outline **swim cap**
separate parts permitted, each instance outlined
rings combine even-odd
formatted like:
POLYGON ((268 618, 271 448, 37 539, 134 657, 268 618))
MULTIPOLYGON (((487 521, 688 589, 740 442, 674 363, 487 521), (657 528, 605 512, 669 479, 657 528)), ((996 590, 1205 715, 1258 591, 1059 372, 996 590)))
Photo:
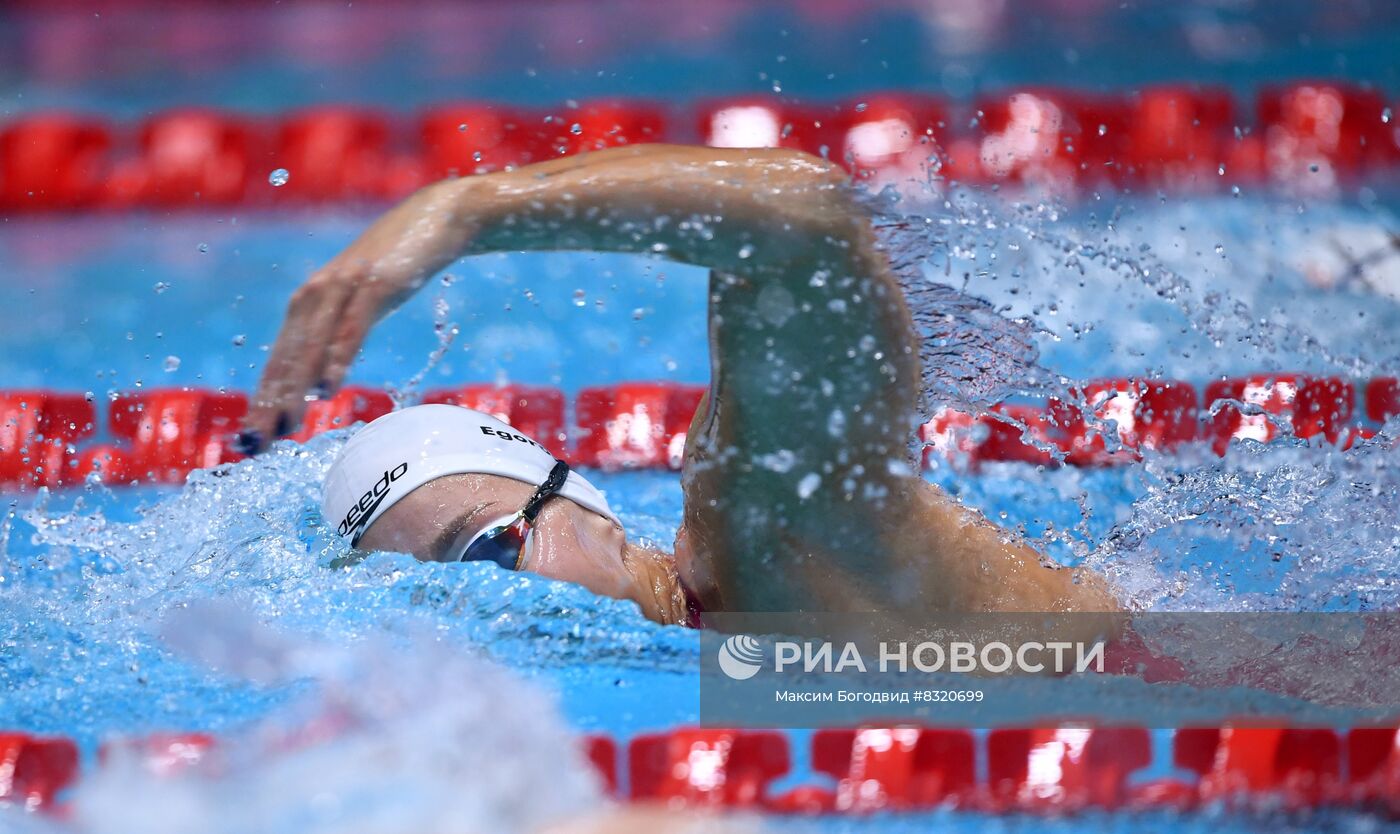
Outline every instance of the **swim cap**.
MULTIPOLYGON (((556 458, 539 443, 492 416, 467 408, 452 405, 432 404, 411 407, 376 418, 349 439, 325 477, 322 510, 326 519, 336 526, 338 534, 354 542, 380 515, 419 486, 446 475, 473 473, 502 476, 536 486, 547 480, 556 458)), ((559 494, 618 523, 603 494, 578 473, 571 470, 559 494)))

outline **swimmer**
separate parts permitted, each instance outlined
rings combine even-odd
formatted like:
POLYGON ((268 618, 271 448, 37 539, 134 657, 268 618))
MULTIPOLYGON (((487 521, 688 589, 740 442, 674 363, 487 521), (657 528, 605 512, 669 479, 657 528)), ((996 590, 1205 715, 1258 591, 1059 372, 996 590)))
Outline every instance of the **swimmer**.
POLYGON ((602 494, 534 441, 485 415, 451 406, 420 406, 380 418, 351 438, 326 479, 326 519, 359 549, 408 552, 423 560, 482 560, 580 584, 597 593, 637 602, 648 617, 663 623, 687 622, 695 611, 1071 612, 1119 610, 1101 576, 1060 566, 923 479, 909 445, 918 424, 920 359, 910 311, 857 196, 837 166, 800 152, 647 145, 601 151, 427 186, 392 210, 295 292, 239 442, 251 452, 298 424, 308 392, 327 393, 340 384, 371 326, 458 257, 489 252, 565 249, 639 253, 708 268, 711 380, 687 437, 683 472, 684 514, 672 555, 630 542, 602 494))

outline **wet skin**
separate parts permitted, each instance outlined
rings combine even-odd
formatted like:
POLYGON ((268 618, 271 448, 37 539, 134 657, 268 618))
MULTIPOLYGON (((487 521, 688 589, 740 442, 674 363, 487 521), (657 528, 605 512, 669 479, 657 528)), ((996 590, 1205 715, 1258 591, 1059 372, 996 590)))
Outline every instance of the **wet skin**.
MULTIPOLYGON (((710 609, 742 611, 885 611, 913 615, 933 611, 1113 611, 1119 607, 1098 575, 1049 565, 1033 549, 923 480, 909 447, 918 419, 919 353, 910 314, 865 213, 837 168, 820 159, 786 150, 735 150, 651 145, 605 151, 429 186, 387 214, 295 293, 250 414, 250 445, 299 420, 306 392, 338 386, 371 325, 458 256, 484 252, 558 249, 634 252, 710 268, 711 385, 689 434, 684 473, 685 512, 676 547, 677 568, 710 609)), ((557 574, 613 596, 637 598, 617 587, 624 553, 610 541, 591 556, 559 549, 557 574)), ((388 526, 408 528, 427 523, 408 515, 388 526)))
MULTIPOLYGON (((647 617, 671 625, 686 621, 686 607, 671 558, 659 551, 625 541, 624 532, 612 520, 558 496, 545 503, 531 531, 521 568, 552 579, 580 584, 595 593, 636 602, 647 617)), ((533 486, 495 475, 469 474, 442 477, 424 484, 396 503, 368 528, 358 543, 361 550, 409 553, 424 561, 455 561, 472 536, 523 506, 533 491, 533 486)))

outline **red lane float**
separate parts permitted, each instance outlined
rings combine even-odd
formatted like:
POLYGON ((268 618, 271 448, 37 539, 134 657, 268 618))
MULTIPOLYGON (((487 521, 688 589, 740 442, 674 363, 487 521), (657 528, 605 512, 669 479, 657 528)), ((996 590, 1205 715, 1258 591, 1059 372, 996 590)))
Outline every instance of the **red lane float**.
POLYGON ((75 781, 78 775, 79 757, 77 746, 69 739, 34 736, 22 733, 0 733, 0 806, 13 805, 30 811, 51 809, 57 794, 75 781))
POLYGON ((105 191, 109 167, 108 153, 112 145, 111 130, 105 122, 88 117, 59 114, 27 116, 7 126, 0 134, 0 210, 44 210, 87 208, 99 204, 105 191))
POLYGON ((286 184, 276 189, 279 198, 320 202, 377 198, 384 196, 388 172, 391 163, 389 118, 381 112, 348 108, 325 107, 304 111, 287 118, 279 129, 275 154, 267 169, 282 168, 291 173, 286 184))
POLYGON ((812 742, 812 769, 838 779, 837 788, 831 802, 832 810, 855 812, 922 809, 945 804, 961 804, 970 799, 975 786, 974 739, 967 730, 912 727, 892 728, 824 729, 814 734, 812 742))
POLYGON ((1250 439, 1267 443, 1279 434, 1276 420, 1289 423, 1295 436, 1306 439, 1320 435, 1337 444, 1351 420, 1354 408, 1355 387, 1350 381, 1327 377, 1314 377, 1298 374, 1273 374, 1220 380, 1211 383, 1204 393, 1208 411, 1215 410, 1202 431, 1217 453, 1223 455, 1232 439, 1250 439), (1259 413, 1246 413, 1237 406, 1223 401, 1236 401, 1259 413))
POLYGON ((999 96, 984 98, 976 104, 978 134, 974 136, 975 157, 971 159, 954 158, 955 171, 971 181, 996 183, 1013 181, 1035 186, 1064 189, 1076 181, 1078 165, 1074 144, 1082 133, 1074 114, 1074 103, 1071 96, 1063 92, 1044 90, 1022 90, 999 96))
POLYGON ((1349 786, 1348 801, 1377 806, 1391 814, 1400 814, 1400 732, 1395 728, 1366 727, 1353 729, 1346 735, 1347 765, 1349 786))
MULTIPOLYGON (((1204 402, 1216 406, 1216 415, 1206 418, 1191 384, 1175 380, 1098 379, 1077 385, 1068 399, 1000 404, 981 416, 943 408, 921 429, 926 466, 939 457, 972 468, 988 462, 1018 462, 1041 466, 1114 466, 1139 461, 1145 451, 1168 452, 1199 439, 1223 455, 1231 440, 1249 438, 1265 442, 1276 437, 1280 421, 1301 438, 1321 437, 1343 449, 1377 434, 1375 426, 1354 423, 1356 385, 1347 380, 1290 373, 1216 380, 1207 388, 1204 402)), ((43 391, 0 391, 0 488, 58 487, 79 482, 94 473, 110 484, 150 480, 179 484, 190 471, 240 459, 229 445, 248 407, 245 395, 197 389, 157 389, 119 395, 110 407, 111 434, 119 441, 76 449, 75 443, 94 434, 94 409, 83 396, 43 391)), ((428 391, 423 402, 460 404, 490 413, 542 442, 553 454, 581 465, 617 469, 682 467, 686 434, 705 391, 704 386, 641 382, 582 389, 577 396, 573 429, 567 424, 565 394, 550 387, 481 384, 428 391)), ((323 432, 373 420, 392 409, 394 401, 382 390, 353 386, 308 405, 302 426, 290 438, 303 442, 323 432)), ((1396 379, 1382 376, 1365 384, 1365 415, 1377 424, 1400 413, 1396 379)))
POLYGON ((767 798, 768 785, 788 772, 790 766, 787 739, 780 732, 713 729, 683 729, 661 734, 639 736, 630 743, 628 754, 631 799, 653 800, 675 805, 710 807, 759 807, 767 798))
POLYGON ((549 146, 556 156, 630 145, 663 142, 667 137, 667 121, 664 113, 659 107, 639 102, 605 100, 581 104, 577 109, 565 109, 543 119, 541 127, 548 139, 549 146))
POLYGON ((566 457, 568 436, 565 417, 565 397, 559 389, 513 385, 499 386, 490 384, 478 384, 449 389, 437 389, 426 392, 422 401, 426 404, 438 403, 464 406, 490 414, 545 445, 557 457, 566 457))
POLYGON ((923 181, 946 161, 945 145, 950 135, 946 105, 939 99, 914 95, 879 95, 846 106, 838 124, 839 140, 831 150, 831 159, 843 165, 859 180, 870 180, 876 184, 910 180, 923 181))
POLYGON ((1056 454, 1068 452, 1067 432, 1056 421, 1056 417, 1040 406, 1013 403, 994 406, 989 413, 978 420, 984 435, 974 448, 973 462, 1018 462, 1041 466, 1059 466, 1056 454))
POLYGON ((79 455, 74 474, 74 481, 82 481, 93 475, 109 486, 131 483, 141 478, 129 450, 115 445, 102 444, 85 448, 79 455))
POLYGON ((576 401, 576 417, 580 432, 574 454, 579 464, 613 469, 650 468, 679 469, 683 459, 686 434, 706 389, 702 386, 681 385, 672 383, 626 383, 621 385, 580 389, 576 401))
POLYGON ((237 204, 245 198, 251 176, 256 144, 254 129, 247 123, 234 115, 194 109, 170 111, 148 120, 140 129, 140 157, 116 167, 109 185, 109 199, 118 204, 138 203, 158 207, 237 204))
POLYGON ((980 421, 976 415, 945 407, 938 410, 931 419, 920 428, 920 438, 923 444, 923 465, 926 469, 937 459, 946 459, 959 466, 970 466, 974 460, 974 455, 981 437, 985 436, 986 430, 979 431, 980 421))
POLYGON ((1051 400, 1048 408, 1054 424, 1063 430, 1067 444, 1066 462, 1074 465, 1089 466, 1128 462, 1139 459, 1143 450, 1168 452, 1197 439, 1199 431, 1199 397, 1191 384, 1179 381, 1118 379, 1088 382, 1075 391, 1089 408, 1095 426, 1091 427, 1078 403, 1051 400), (1117 434, 1110 445, 1100 426, 1117 434))
POLYGON ((835 104, 799 106, 760 95, 704 102, 698 106, 698 133, 701 143, 712 147, 729 148, 784 148, 803 151, 844 164, 845 150, 845 130, 849 123, 845 110, 854 111, 854 105, 845 106, 835 104))
POLYGON ((1076 164, 1076 182, 1091 188, 1103 185, 1122 186, 1131 183, 1132 160, 1129 143, 1132 133, 1134 112, 1126 100, 1113 96, 1088 96, 1080 95, 1070 101, 1074 132, 1067 137, 1070 146, 1066 150, 1076 164))
POLYGON ((419 122, 426 174, 431 179, 469 175, 512 168, 549 158, 552 154, 541 132, 541 115, 496 106, 464 103, 444 106, 428 111, 419 122))
POLYGON ((1220 180, 1219 167, 1233 138, 1233 129, 1236 123, 1233 103, 1227 91, 1220 89, 1193 89, 1178 87, 1154 87, 1144 89, 1133 96, 1125 151, 1129 162, 1130 173, 1135 181, 1155 186, 1193 191, 1217 187, 1220 180))
POLYGON ((1341 743, 1336 731, 1323 728, 1284 728, 1227 726, 1210 728, 1183 728, 1174 733, 1173 761, 1176 766, 1199 774, 1198 790, 1201 800, 1228 800, 1262 794, 1277 794, 1291 807, 1305 807, 1338 798, 1341 785, 1341 743))
POLYGON ((606 793, 610 796, 617 796, 619 784, 617 769, 618 765, 618 755, 617 746, 611 737, 600 735, 591 735, 584 738, 584 752, 587 759, 603 781, 606 793))
POLYGON ((358 422, 368 422, 393 410, 393 399, 382 390, 359 386, 348 386, 338 391, 334 396, 309 403, 303 416, 302 427, 289 437, 298 442, 304 442, 322 433, 350 426, 358 422))
POLYGON ((207 733, 159 733, 142 737, 112 739, 105 742, 98 748, 98 762, 104 765, 118 756, 135 758, 148 772, 158 776, 170 776, 205 761, 215 746, 215 738, 207 733))
POLYGON ((83 395, 36 391, 0 392, 0 487, 23 489, 42 486, 57 487, 77 480, 72 449, 74 442, 94 434, 95 410, 83 395))
MULTIPOLYGON (((779 731, 685 728, 638 736, 627 746, 628 801, 662 802, 672 807, 733 808, 783 813, 830 814, 925 811, 935 807, 961 807, 992 813, 1074 813, 1088 809, 1169 808, 1184 811, 1209 803, 1297 810, 1327 806, 1361 807, 1392 815, 1400 813, 1400 732, 1394 727, 1360 727, 1343 733, 1327 728, 1227 724, 1176 730, 1169 749, 1154 748, 1149 730, 1139 727, 1061 726, 993 729, 985 735, 985 779, 977 776, 978 741, 971 730, 917 726, 819 729, 811 738, 811 770, 837 780, 836 791, 808 784, 771 796, 771 786, 790 772, 789 737, 779 731), (1155 764, 1174 766, 1188 778, 1143 781, 1136 777, 1155 764)), ((17 805, 27 810, 53 810, 56 796, 79 776, 78 749, 71 740, 0 731, 0 806, 17 805)), ((207 733, 193 732, 111 740, 99 747, 99 766, 118 756, 131 757, 154 775, 167 776, 196 765, 207 765, 218 741, 207 733)), ((606 735, 584 737, 584 756, 615 796, 619 782, 617 742, 606 735)))
POLYGON ((1370 380, 1365 389, 1366 412, 1369 419, 1382 424, 1393 417, 1400 416, 1400 380, 1394 377, 1383 377, 1370 380))
POLYGON ((1268 172, 1276 182, 1315 190, 1334 187, 1339 180, 1355 181, 1366 167, 1391 162, 1393 142, 1391 127, 1383 116, 1386 106, 1384 98, 1377 92, 1335 82, 1307 82, 1263 90, 1258 99, 1258 121, 1263 131, 1268 172))
POLYGON ((1150 735, 1146 729, 1117 727, 1081 728, 1061 727, 1048 729, 999 729, 991 731, 986 739, 989 795, 994 807, 1003 810, 1077 810, 1091 806, 1116 809, 1131 802, 1128 779, 1135 772, 1149 766, 1152 759, 1150 735))
POLYGON ((268 144, 251 118, 188 108, 157 114, 135 131, 136 158, 113 167, 114 130, 100 119, 60 114, 24 116, 0 130, 0 210, 85 209, 105 204, 171 207, 393 198, 436 178, 492 171, 566 154, 647 142, 696 140, 715 147, 786 147, 821 155, 878 184, 925 178, 936 161, 945 180, 1055 188, 1111 186, 1197 190, 1264 181, 1289 188, 1330 191, 1400 164, 1400 134, 1386 118, 1382 94, 1343 83, 1319 80, 1266 89, 1256 99, 1257 125, 1241 130, 1231 98, 1224 90, 1153 86, 1124 95, 1099 95, 1053 88, 1016 89, 982 98, 970 112, 957 112, 939 100, 915 94, 879 94, 838 103, 795 104, 776 97, 750 96, 699 103, 692 111, 699 128, 677 136, 669 110, 643 102, 599 100, 538 112, 469 102, 444 104, 421 115, 414 136, 395 137, 394 120, 382 112, 330 106, 288 114, 268 144), (292 172, 287 184, 276 189, 261 186, 262 178, 279 166, 292 172), (413 142, 397 150, 397 138, 413 142))
POLYGON ((129 475, 162 483, 182 483, 191 470, 223 464, 235 457, 228 447, 228 440, 238 428, 249 407, 246 395, 193 389, 155 389, 120 395, 109 404, 109 426, 113 435, 129 442, 128 460, 124 464, 129 475))
POLYGON ((697 130, 700 143, 711 147, 728 148, 800 148, 798 142, 792 138, 792 110, 775 99, 763 97, 746 97, 742 98, 702 102, 697 109, 697 130))

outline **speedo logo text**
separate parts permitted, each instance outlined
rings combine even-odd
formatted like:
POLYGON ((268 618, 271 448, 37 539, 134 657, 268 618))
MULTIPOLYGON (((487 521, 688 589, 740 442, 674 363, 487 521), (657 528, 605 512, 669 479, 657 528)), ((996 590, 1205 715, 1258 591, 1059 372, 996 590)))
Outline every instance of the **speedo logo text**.
POLYGON ((357 539, 361 528, 383 501, 389 492, 391 485, 405 475, 409 464, 405 461, 390 470, 386 470, 378 480, 361 497, 349 510, 337 528, 339 535, 346 536, 355 530, 357 539))

